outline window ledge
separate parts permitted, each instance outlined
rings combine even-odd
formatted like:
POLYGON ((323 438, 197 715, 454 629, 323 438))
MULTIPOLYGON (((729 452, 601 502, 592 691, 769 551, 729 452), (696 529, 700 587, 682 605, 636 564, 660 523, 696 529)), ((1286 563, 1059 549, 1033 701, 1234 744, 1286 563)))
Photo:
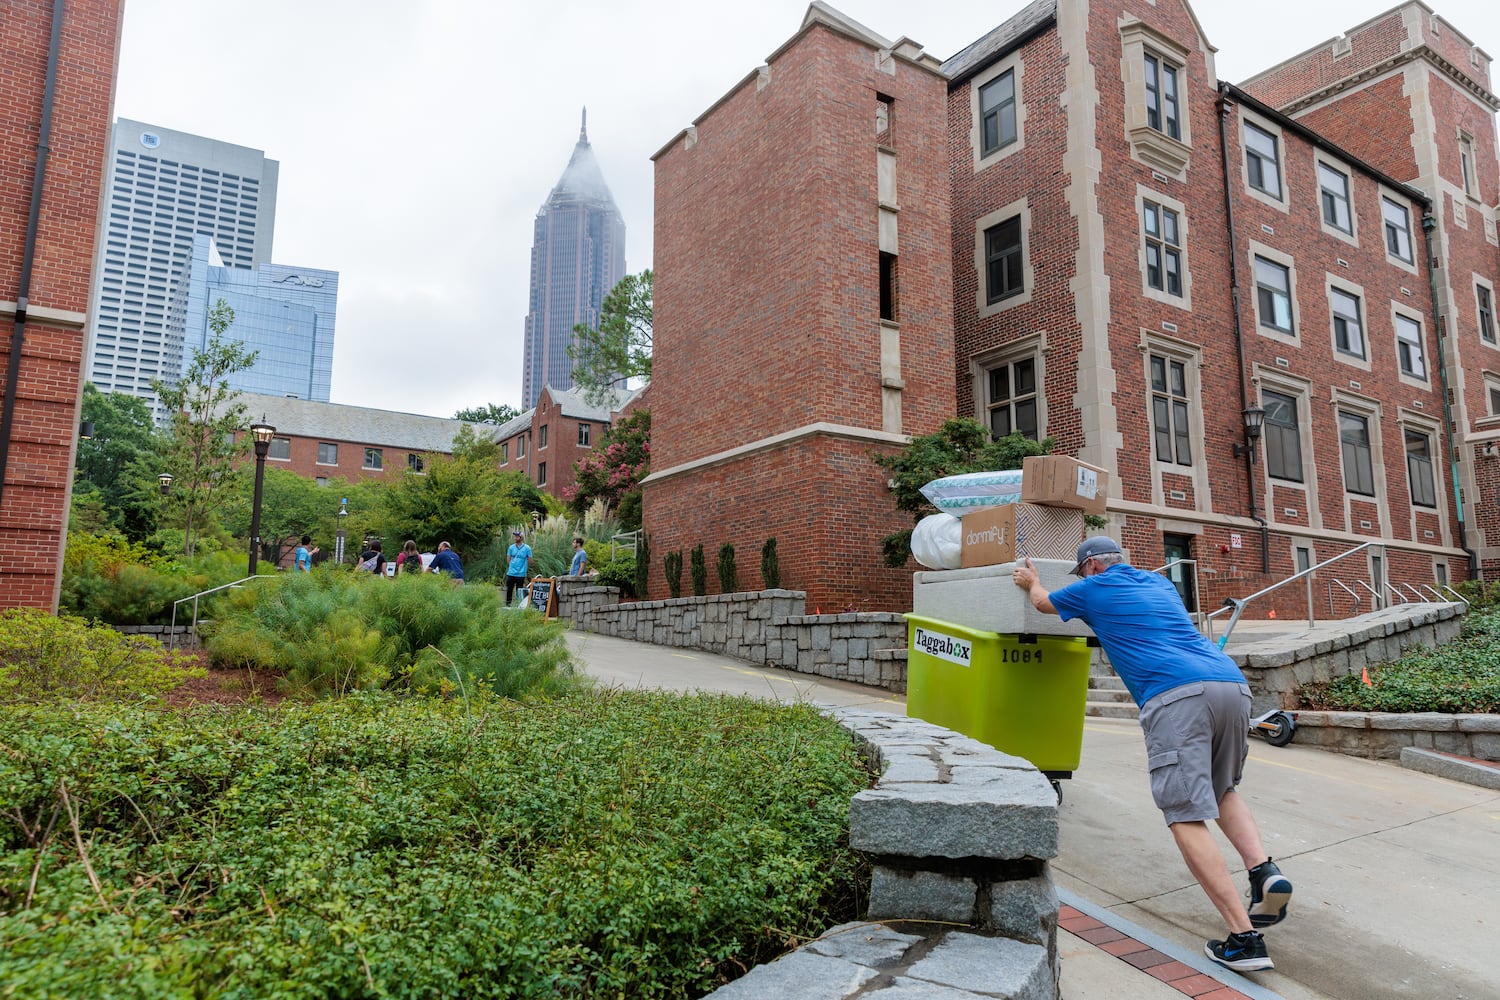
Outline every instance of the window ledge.
POLYGON ((1192 147, 1149 126, 1141 125, 1129 128, 1128 135, 1134 156, 1146 164, 1167 174, 1181 176, 1189 165, 1192 147))

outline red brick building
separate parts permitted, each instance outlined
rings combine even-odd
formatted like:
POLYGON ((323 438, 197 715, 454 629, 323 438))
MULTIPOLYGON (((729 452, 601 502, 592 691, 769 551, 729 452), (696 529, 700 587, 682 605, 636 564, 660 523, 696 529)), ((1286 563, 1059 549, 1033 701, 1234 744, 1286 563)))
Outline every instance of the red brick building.
MULTIPOLYGON (((941 65, 906 41, 892 43, 816 4, 793 39, 657 155, 654 460, 644 505, 653 552, 733 541, 739 550, 778 535, 785 585, 808 590, 811 605, 908 608, 909 574, 880 566, 878 538, 903 524, 868 453, 931 430, 953 412, 1057 442, 1057 450, 1113 470, 1109 529, 1141 566, 1196 559, 1201 594, 1183 573, 1184 599, 1207 609, 1378 539, 1319 576, 1320 617, 1326 581, 1418 584, 1470 576, 1470 549, 1500 567, 1496 488, 1500 467, 1481 447, 1500 432, 1500 376, 1486 373, 1494 339, 1496 161, 1488 57, 1418 2, 1404 6, 1237 89, 1216 80, 1213 49, 1184 1, 1128 0, 1089 5, 1039 0, 941 65), (1429 268, 1423 221, 1431 216, 1438 267, 1429 268), (1245 410, 1265 413, 1263 434, 1247 437, 1245 410)), ((1253 608, 1305 614, 1301 586, 1253 608)))
POLYGON ((542 491, 561 498, 576 482, 576 464, 593 450, 614 419, 643 404, 648 389, 616 393, 615 404, 599 406, 589 403, 580 389, 557 390, 548 385, 542 391, 535 407, 494 430, 495 439, 500 445, 500 471, 521 471, 542 491))
POLYGON ((33 606, 56 610, 81 400, 81 372, 93 261, 98 231, 121 10, 120 0, 73 0, 62 7, 61 23, 53 25, 55 5, 41 0, 13 0, 4 6, 3 101, 0 111, 0 316, 7 327, 0 356, 5 388, 0 437, 0 607, 33 606))

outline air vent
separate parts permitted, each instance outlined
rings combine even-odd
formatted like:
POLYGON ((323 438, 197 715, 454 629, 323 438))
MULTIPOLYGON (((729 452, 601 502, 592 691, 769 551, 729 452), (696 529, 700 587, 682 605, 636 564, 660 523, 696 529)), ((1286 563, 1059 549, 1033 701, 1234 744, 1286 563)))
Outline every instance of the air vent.
POLYGON ((1300 513, 1297 508, 1283 508, 1283 516, 1290 519, 1294 519, 1299 517, 1300 513))
POLYGON ((1268 224, 1261 224, 1261 228, 1263 232, 1269 235, 1274 235, 1275 231, 1273 227, 1268 224))
POLYGON ((1345 268, 1347 268, 1350 266, 1348 261, 1341 258, 1336 259, 1338 266, 1345 268))
POLYGON ((1354 390, 1361 390, 1362 386, 1360 382, 1356 380, 1350 379, 1349 384, 1350 388, 1354 390))
POLYGON ((1409 297, 1413 295, 1413 291, 1403 286, 1400 289, 1402 294, 1409 297))
POLYGON ((1152 171, 1152 176, 1153 180, 1164 184, 1169 182, 1169 178, 1165 175, 1155 171, 1152 171))
POLYGON ((1424 403, 1420 400, 1414 400, 1413 403, 1414 408, 1420 409, 1424 408, 1424 403))
POLYGON ((1359 525, 1361 529, 1368 530, 1372 528, 1372 523, 1368 520, 1360 520, 1359 525))
POLYGON ((1435 533, 1431 530, 1424 530, 1424 538, 1428 538, 1430 539, 1435 537, 1435 533))
POLYGON ((1275 364, 1280 367, 1289 368, 1290 364, 1289 359, 1279 356, 1275 358, 1275 364))
POLYGON ((1184 491, 1176 490, 1172 490, 1169 494, 1170 499, 1174 500, 1183 501, 1187 501, 1187 496, 1184 491))
POLYGON ((1163 321, 1161 325, 1162 329, 1167 332, 1174 333, 1178 333, 1178 326, 1174 323, 1163 321))

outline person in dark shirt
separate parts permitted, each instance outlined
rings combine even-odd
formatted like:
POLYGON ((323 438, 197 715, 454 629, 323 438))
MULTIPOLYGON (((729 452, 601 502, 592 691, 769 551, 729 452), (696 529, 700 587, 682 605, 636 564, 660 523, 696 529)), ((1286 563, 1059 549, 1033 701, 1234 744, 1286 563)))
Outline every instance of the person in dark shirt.
POLYGON ((431 572, 444 572, 460 583, 464 582, 464 576, 460 558, 447 541, 441 541, 430 567, 431 572))

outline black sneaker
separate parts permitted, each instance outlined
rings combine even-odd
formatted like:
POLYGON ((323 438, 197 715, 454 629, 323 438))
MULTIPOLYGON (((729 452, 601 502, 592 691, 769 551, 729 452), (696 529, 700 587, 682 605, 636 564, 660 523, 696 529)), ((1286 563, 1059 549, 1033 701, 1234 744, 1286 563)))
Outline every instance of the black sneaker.
POLYGON ((1248 872, 1250 884, 1250 903, 1248 909, 1249 917, 1253 927, 1262 928, 1277 924, 1285 918, 1287 905, 1293 891, 1292 882, 1282 874, 1274 862, 1269 859, 1248 872))
POLYGON ((1239 972, 1263 971, 1273 969, 1274 965, 1268 954, 1263 937, 1259 932, 1252 931, 1241 933, 1231 934, 1227 940, 1211 940, 1205 946, 1205 954, 1217 964, 1239 972))

